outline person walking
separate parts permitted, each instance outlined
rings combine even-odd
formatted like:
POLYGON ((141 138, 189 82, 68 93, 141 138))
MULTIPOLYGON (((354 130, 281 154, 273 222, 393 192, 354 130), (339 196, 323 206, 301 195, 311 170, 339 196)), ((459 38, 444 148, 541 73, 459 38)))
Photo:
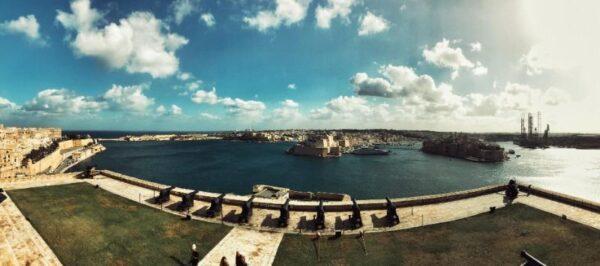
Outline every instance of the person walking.
POLYGON ((192 244, 192 252, 190 262, 191 265, 196 266, 200 261, 200 256, 196 248, 196 243, 192 244))

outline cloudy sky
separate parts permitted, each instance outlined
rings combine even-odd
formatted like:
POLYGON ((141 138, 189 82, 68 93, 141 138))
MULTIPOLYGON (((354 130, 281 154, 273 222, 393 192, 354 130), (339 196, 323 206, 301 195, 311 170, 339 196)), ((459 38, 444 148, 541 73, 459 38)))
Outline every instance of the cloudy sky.
POLYGON ((519 118, 529 112, 543 112, 543 124, 550 123, 554 132, 600 132, 600 84, 597 73, 600 56, 600 1, 527 1, 273 0, 249 1, 236 0, 116 1, 83 0, 67 1, 39 1, 21 0, 0 2, 0 124, 27 126, 58 126, 69 129, 146 130, 221 130, 283 128, 378 128, 513 132, 519 130, 519 118))

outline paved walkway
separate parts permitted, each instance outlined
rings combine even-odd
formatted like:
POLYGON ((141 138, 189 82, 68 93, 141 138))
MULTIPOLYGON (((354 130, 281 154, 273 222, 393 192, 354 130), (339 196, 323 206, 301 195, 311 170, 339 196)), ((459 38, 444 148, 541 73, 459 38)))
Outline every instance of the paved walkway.
POLYGON ((53 252, 37 232, 25 218, 10 198, 0 203, 0 265, 62 265, 53 252))
POLYGON ((31 176, 19 178, 0 179, 0 188, 7 190, 23 189, 27 188, 49 186, 82 182, 84 181, 74 178, 76 174, 70 173, 64 173, 66 174, 45 175, 31 176))
POLYGON ((544 211, 554 214, 558 216, 566 215, 569 220, 575 221, 579 223, 587 225, 600 230, 600 214, 584 209, 579 208, 559 202, 540 197, 529 195, 531 196, 520 196, 516 201, 524 204, 538 209, 544 211))
POLYGON ((245 258, 248 265, 272 265, 280 243, 284 234, 275 232, 264 232, 236 227, 211 250, 203 259, 199 265, 218 265, 223 257, 226 257, 229 265, 234 265, 236 252, 240 252, 245 258))

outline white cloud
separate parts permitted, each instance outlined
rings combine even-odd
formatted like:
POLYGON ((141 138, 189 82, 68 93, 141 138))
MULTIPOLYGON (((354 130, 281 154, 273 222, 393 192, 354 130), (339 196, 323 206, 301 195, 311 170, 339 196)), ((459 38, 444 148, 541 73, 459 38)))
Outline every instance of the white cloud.
POLYGON ((303 117, 299 109, 300 105, 296 102, 289 99, 287 99, 281 102, 281 107, 277 108, 273 110, 273 119, 279 123, 291 124, 294 123, 298 123, 303 117))
POLYGON ((143 94, 143 90, 146 89, 144 85, 123 86, 119 85, 114 85, 108 90, 107 90, 103 96, 103 99, 107 101, 110 105, 113 110, 119 110, 132 112, 137 113, 142 113, 146 112, 149 107, 154 104, 154 99, 150 98, 143 94))
POLYGON ((195 91, 199 89, 202 82, 201 80, 195 80, 197 81, 190 82, 186 84, 187 90, 190 91, 195 91))
POLYGON ((5 21, 0 24, 0 32, 14 33, 23 34, 30 40, 35 41, 39 41, 43 42, 40 35, 39 30, 40 27, 35 16, 33 15, 29 15, 25 16, 21 16, 15 20, 9 21, 5 21))
POLYGON ((201 118, 203 118, 209 120, 216 120, 221 119, 217 116, 209 113, 203 112, 204 113, 200 113, 201 118))
POLYGON ((182 108, 181 108, 178 106, 173 104, 167 111, 167 108, 163 105, 161 105, 156 108, 156 112, 158 115, 171 116, 177 116, 182 114, 182 108))
POLYGON ((216 89, 213 87, 212 91, 208 91, 200 90, 195 92, 192 96, 192 101, 198 104, 206 103, 209 104, 213 105, 218 103, 218 97, 216 93, 216 89))
POLYGON ((153 13, 145 12, 133 12, 126 18, 120 19, 118 23, 112 23, 100 28, 96 26, 103 18, 103 14, 92 8, 89 0, 77 0, 71 3, 71 13, 64 12, 59 10, 56 18, 67 30, 77 33, 75 37, 68 37, 72 48, 78 56, 88 56, 97 58, 112 68, 117 69, 123 68, 130 73, 146 73, 155 78, 167 77, 178 72, 179 60, 175 54, 176 50, 188 43, 187 39, 174 33, 162 32, 168 28, 162 21, 154 17, 153 13))
POLYGON ((473 68, 474 64, 464 56, 461 48, 456 48, 450 47, 450 43, 448 39, 444 39, 439 42, 431 49, 425 48, 422 54, 426 61, 435 65, 439 67, 448 68, 455 70, 457 70, 462 67, 469 68, 473 68))
POLYGON ((310 112, 310 117, 315 120, 322 120, 326 121, 327 127, 338 126, 354 126, 362 128, 392 121, 394 115, 389 104, 370 104, 366 99, 355 96, 340 96, 327 102, 324 107, 313 109, 310 112))
POLYGON ((181 24, 181 23, 186 17, 190 15, 197 9, 196 2, 195 0, 177 0, 173 2, 172 2, 170 7, 172 10, 175 19, 175 23, 177 24, 181 24))
POLYGON ((330 28, 332 20, 338 17, 342 19, 343 21, 348 22, 348 17, 352 10, 352 7, 359 2, 355 0, 327 0, 327 6, 323 6, 319 5, 315 11, 315 15, 317 22, 317 26, 320 28, 326 29, 330 28))
POLYGON ((9 100, 5 98, 1 97, 0 98, 0 110, 13 109, 17 108, 17 105, 9 100))
POLYGON ((251 27, 255 28, 261 32, 265 32, 272 28, 276 29, 283 24, 287 26, 298 23, 305 18, 311 0, 276 0, 276 10, 262 10, 252 17, 244 17, 244 22, 251 27))
POLYGON ((296 85, 297 84, 292 83, 290 84, 289 85, 288 83, 287 88, 291 90, 295 90, 297 88, 296 85))
POLYGON ((177 79, 184 81, 186 81, 191 78, 193 77, 193 75, 187 72, 181 72, 177 74, 177 79))
POLYGON ((360 26, 358 31, 358 35, 361 36, 371 35, 385 31, 389 29, 389 22, 381 16, 377 16, 373 14, 369 11, 367 11, 366 15, 363 16, 360 21, 360 26))
POLYGON ((481 52, 482 50, 482 44, 479 42, 472 42, 474 43, 470 43, 471 51, 474 52, 481 52))
POLYGON ((486 74, 488 73, 488 69, 484 66, 483 66, 481 62, 478 61, 475 65, 476 66, 472 69, 472 73, 477 76, 487 75, 486 74))
POLYGON ((509 82, 505 86, 502 91, 493 94, 485 95, 475 93, 467 95, 467 103, 468 115, 477 116, 492 116, 514 112, 518 113, 527 112, 534 110, 542 110, 546 106, 555 106, 569 101, 569 96, 565 91, 555 87, 551 87, 544 91, 522 84, 509 82))
POLYGON ((203 13, 200 17, 200 19, 204 22, 207 27, 213 27, 216 23, 214 16, 210 13, 203 13))
POLYGON ((39 92, 36 97, 24 104, 22 108, 24 111, 33 112, 44 114, 71 114, 94 113, 106 108, 106 104, 100 100, 77 95, 73 92, 66 89, 47 89, 39 92))
POLYGON ((520 62, 521 66, 523 66, 525 70, 527 75, 532 76, 542 74, 545 70, 558 69, 565 69, 571 66, 563 65, 559 62, 556 62, 557 58, 551 56, 550 51, 546 50, 544 46, 538 45, 534 45, 529 51, 529 52, 521 57, 520 62))

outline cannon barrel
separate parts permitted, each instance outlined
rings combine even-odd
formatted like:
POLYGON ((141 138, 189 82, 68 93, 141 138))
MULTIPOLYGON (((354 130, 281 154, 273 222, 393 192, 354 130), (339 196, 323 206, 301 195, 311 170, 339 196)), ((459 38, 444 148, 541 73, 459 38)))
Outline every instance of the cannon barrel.
POLYGON ((194 206, 194 200, 195 196, 198 192, 198 190, 194 190, 193 192, 183 195, 182 200, 178 207, 179 210, 185 210, 190 208, 194 206))
POLYGON ((527 261, 521 265, 529 266, 546 266, 546 264, 545 264, 524 250, 522 250, 521 252, 521 256, 527 261))
POLYGON ((353 197, 352 201, 353 205, 352 206, 352 211, 351 222, 354 229, 359 228, 363 226, 360 209, 355 199, 353 197))
POLYGON ((286 227, 288 226, 289 216, 289 205, 290 199, 288 198, 285 202, 280 208, 280 215, 278 221, 279 226, 282 227, 286 227))
POLYGON ((395 204, 387 197, 386 198, 386 202, 387 213, 386 217, 389 223, 393 225, 395 225, 399 223, 399 217, 397 213, 395 204))
POLYGON ((175 188, 174 186, 170 186, 170 187, 162 189, 159 192, 159 196, 155 198, 155 204, 161 204, 169 201, 170 199, 170 195, 171 191, 175 188))

